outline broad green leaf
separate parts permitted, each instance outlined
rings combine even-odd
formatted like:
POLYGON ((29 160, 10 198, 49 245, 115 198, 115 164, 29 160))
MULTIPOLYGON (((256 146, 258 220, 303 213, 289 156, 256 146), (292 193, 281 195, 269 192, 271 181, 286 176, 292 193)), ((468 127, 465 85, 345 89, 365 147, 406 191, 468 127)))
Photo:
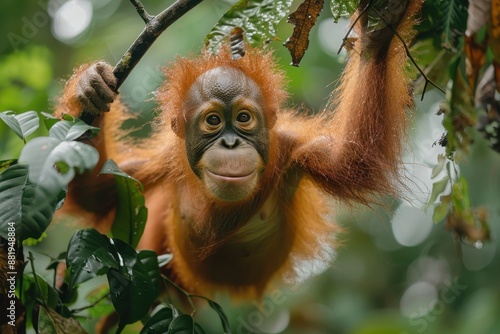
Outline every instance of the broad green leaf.
POLYGON ((101 174, 110 174, 114 175, 118 194, 118 204, 115 219, 111 230, 113 237, 123 240, 133 247, 136 247, 143 233, 147 219, 147 210, 144 197, 141 192, 142 188, 140 182, 126 174, 118 167, 114 161, 108 160, 101 170, 101 174))
POLYGON ((194 322, 194 334, 205 334, 205 331, 203 329, 198 323, 194 322))
POLYGON ((68 141, 75 140, 79 138, 84 135, 89 138, 95 136, 100 131, 99 128, 91 126, 87 124, 80 120, 76 119, 72 121, 64 120, 58 122, 51 127, 49 131, 49 136, 58 139, 62 141, 68 141))
POLYGON ((39 239, 51 221, 55 210, 60 199, 60 192, 53 192, 41 187, 36 187, 33 183, 29 181, 29 174, 28 167, 24 165, 14 165, 3 171, 0 175, 0 235, 7 239, 8 234, 15 230, 15 238, 20 241, 30 238, 39 239))
POLYGON ((449 182, 449 177, 450 176, 446 175, 441 180, 434 183, 433 184, 431 195, 428 202, 427 207, 428 207, 434 204, 438 196, 443 193, 447 186, 449 182))
POLYGON ((173 319, 173 313, 171 308, 165 307, 155 313, 145 324, 143 328, 139 334, 147 334, 166 333, 168 332, 169 326, 173 319))
POLYGON ((58 192, 65 188, 74 177, 76 168, 81 172, 92 169, 97 164, 98 158, 98 152, 94 147, 80 142, 68 141, 62 141, 58 139, 49 137, 37 137, 27 143, 21 152, 19 159, 19 163, 29 165, 29 176, 30 182, 54 192, 58 192))
POLYGON ((182 314, 177 317, 170 323, 169 328, 167 333, 170 334, 183 333, 181 334, 193 333, 194 331, 194 321, 192 317, 186 314, 182 314))
POLYGON ((335 22, 338 22, 339 18, 343 17, 347 18, 351 16, 355 11, 357 8, 359 1, 355 0, 331 0, 330 3, 331 10, 335 22))
POLYGON ((43 112, 41 112, 42 117, 43 115, 43 120, 45 125, 48 130, 50 130, 53 125, 60 121, 60 119, 53 115, 49 113, 43 112))
POLYGON ((40 119, 36 111, 28 111, 28 112, 24 112, 16 116, 16 118, 19 123, 23 137, 23 139, 25 139, 31 134, 39 128, 40 119))
POLYGON ((119 326, 119 332, 127 324, 133 323, 143 318, 147 313, 151 305, 159 294, 160 290, 159 284, 160 276, 155 252, 150 251, 139 254, 130 245, 119 239, 112 239, 120 258, 120 265, 118 269, 110 269, 107 274, 110 288, 110 293, 111 299, 120 319, 119 326), (157 266, 155 270, 151 270, 153 266, 157 266))
POLYGON ((119 257, 112 241, 106 236, 93 229, 84 229, 76 232, 72 237, 68 247, 66 259, 70 274, 70 278, 69 285, 71 290, 79 284, 87 281, 92 278, 103 275, 111 268, 118 269, 120 265, 121 258, 119 257))
POLYGON ((227 11, 206 37, 205 42, 208 50, 215 54, 221 46, 224 40, 231 32, 234 28, 239 27, 244 30, 246 38, 252 46, 260 46, 267 41, 275 39, 277 25, 285 16, 293 1, 291 0, 266 0, 262 1, 252 0, 239 0, 232 8, 227 11))
POLYGON ((148 275, 150 280, 153 287, 158 287, 157 293, 160 293, 159 289, 161 281, 161 277, 160 268, 158 262, 158 258, 156 252, 149 250, 142 250, 137 253, 137 257, 144 267, 148 275))
POLYGON ((36 111, 30 111, 22 113, 17 115, 11 111, 0 112, 0 117, 14 132, 19 138, 25 141, 28 136, 38 129, 39 125, 39 117, 36 111))

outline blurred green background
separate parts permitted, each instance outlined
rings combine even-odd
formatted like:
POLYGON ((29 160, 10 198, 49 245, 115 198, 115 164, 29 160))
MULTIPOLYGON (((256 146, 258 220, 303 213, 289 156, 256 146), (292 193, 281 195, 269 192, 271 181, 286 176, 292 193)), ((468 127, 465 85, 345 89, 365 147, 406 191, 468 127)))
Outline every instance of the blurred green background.
MULTIPOLYGON (((441 117, 435 114, 443 95, 431 90, 422 102, 418 101, 405 160, 407 187, 403 190, 404 200, 391 202, 390 209, 340 208, 336 220, 345 227, 346 233, 339 237, 343 245, 337 250, 336 259, 330 269, 319 268, 320 275, 314 275, 303 284, 276 289, 263 300, 235 306, 223 301, 236 333, 300 333, 411 334, 416 333, 491 334, 500 333, 500 260, 497 237, 500 229, 500 157, 488 148, 481 138, 476 138, 469 160, 459 168, 469 182, 472 205, 487 207, 493 240, 485 245, 472 245, 456 242, 443 224, 432 223, 432 210, 424 210, 432 186, 431 171, 443 149, 431 145, 442 135, 441 117)), ((51 112, 63 82, 78 64, 101 59, 115 64, 143 28, 143 22, 128 1, 112 0, 2 0, 0 6, 0 111, 11 110, 18 112, 30 110, 51 112)), ((162 80, 159 68, 179 55, 197 54, 203 45, 204 38, 218 19, 231 5, 231 1, 207 0, 169 28, 157 41, 133 71, 120 90, 122 96, 132 110, 140 115, 139 120, 145 130, 153 108, 152 93, 162 80)), ((290 58, 282 44, 292 30, 290 25, 282 22, 278 36, 281 40, 270 42, 281 65, 288 75, 291 105, 317 110, 325 103, 338 78, 345 60, 345 53, 336 54, 347 28, 347 21, 333 22, 329 10, 325 9, 312 33, 309 49, 299 68, 289 66, 290 58)), ((0 127, 0 159, 16 158, 24 144, 2 123, 0 127)), ((51 226, 42 246, 48 255, 55 256, 65 250, 69 236, 61 237, 55 227, 51 226)), ((208 333, 219 333, 221 328, 217 318, 210 310, 201 308, 196 315, 208 333)), ((150 13, 158 13, 173 1, 145 0, 144 4, 150 13)))

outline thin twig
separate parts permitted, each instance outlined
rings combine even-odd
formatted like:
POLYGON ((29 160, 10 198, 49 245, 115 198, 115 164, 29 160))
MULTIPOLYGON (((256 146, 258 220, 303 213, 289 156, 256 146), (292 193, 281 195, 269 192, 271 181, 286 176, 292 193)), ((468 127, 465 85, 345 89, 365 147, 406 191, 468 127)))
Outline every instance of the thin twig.
POLYGON ((110 296, 110 292, 108 292, 89 305, 74 309, 71 310, 71 313, 74 314, 78 313, 87 309, 92 308, 102 301, 110 296))
MULTIPOLYGON (((166 29, 194 7, 204 0, 178 0, 173 4, 162 12, 155 16, 151 16, 147 14, 142 5, 138 0, 130 0, 132 2, 143 19, 147 18, 146 25, 141 33, 125 53, 114 68, 113 73, 117 79, 117 85, 116 89, 118 89, 133 69, 159 36, 166 29), (141 10, 145 11, 141 15, 141 10)), ((88 124, 92 124, 96 120, 96 115, 86 112, 84 109, 79 119, 88 124)))
POLYGON ((356 18, 349 28, 347 32, 342 40, 342 43, 337 53, 339 55, 342 49, 345 45, 349 35, 361 17, 364 15, 371 5, 371 0, 360 13, 356 18))
POLYGON ((146 24, 155 16, 148 14, 143 5, 139 0, 130 0, 130 1, 134 6, 139 14, 146 24))
MULTIPOLYGON (((30 262, 31 267, 35 283, 36 288, 40 293, 41 296, 42 294, 41 292, 42 290, 41 286, 38 280, 38 276, 35 269, 34 262, 35 259, 34 258, 32 252, 27 252, 29 253, 28 258, 30 262)), ((42 306, 46 309, 48 309, 48 307, 45 299, 42 297, 40 299, 42 306)))
POLYGON ((192 309, 191 316, 193 316, 196 311, 196 308, 192 300, 192 297, 199 297, 195 295, 193 295, 185 290, 179 285, 165 275, 163 274, 161 274, 162 279, 170 284, 184 295, 188 301, 192 309))

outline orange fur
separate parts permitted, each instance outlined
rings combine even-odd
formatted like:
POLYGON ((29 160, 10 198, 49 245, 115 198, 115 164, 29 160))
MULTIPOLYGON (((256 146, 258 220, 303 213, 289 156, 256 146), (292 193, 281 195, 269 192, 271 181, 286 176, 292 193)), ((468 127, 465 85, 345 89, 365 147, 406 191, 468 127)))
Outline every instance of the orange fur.
MULTIPOLYGON (((284 76, 277 68, 270 54, 251 49, 240 60, 232 60, 229 49, 223 49, 216 57, 206 53, 194 59, 181 58, 165 69, 166 82, 158 91, 156 97, 162 113, 158 116, 154 135, 138 144, 116 139, 124 135, 118 125, 128 116, 119 100, 114 102, 109 113, 98 119, 104 135, 91 142, 101 151, 100 164, 109 157, 144 184, 149 217, 140 247, 173 252, 174 258, 170 265, 172 277, 192 292, 210 294, 215 290, 224 289, 240 296, 250 297, 262 294, 272 281, 279 279, 299 279, 311 263, 327 263, 332 254, 333 236, 340 229, 330 222, 332 198, 349 203, 353 201, 370 204, 376 195, 395 194, 400 164, 400 157, 407 124, 406 111, 412 104, 405 74, 406 55, 400 41, 394 37, 373 57, 369 56, 374 44, 363 44, 360 38, 351 51, 349 61, 334 99, 324 111, 317 115, 304 115, 282 108, 287 95, 283 88, 284 76), (182 129, 186 121, 184 112, 186 95, 196 79, 206 71, 221 66, 237 68, 257 83, 263 96, 265 115, 270 129, 269 158, 260 179, 258 188, 251 198, 242 202, 223 202, 207 197, 203 184, 190 169, 182 131, 172 131, 182 129)), ((93 173, 76 178, 78 193, 70 190, 66 211, 88 212, 95 223, 109 225, 113 218, 114 201, 110 199, 104 209, 101 203, 90 200, 103 192, 105 197, 113 193, 113 182, 103 182, 93 173)), ((85 67, 81 67, 67 85, 57 112, 68 112, 78 117, 81 107, 75 99, 76 81, 85 67)), ((397 27, 398 32, 407 42, 411 37, 412 18, 421 5, 421 0, 412 0, 397 27)), ((363 29, 358 22, 357 33, 362 36, 363 29)))

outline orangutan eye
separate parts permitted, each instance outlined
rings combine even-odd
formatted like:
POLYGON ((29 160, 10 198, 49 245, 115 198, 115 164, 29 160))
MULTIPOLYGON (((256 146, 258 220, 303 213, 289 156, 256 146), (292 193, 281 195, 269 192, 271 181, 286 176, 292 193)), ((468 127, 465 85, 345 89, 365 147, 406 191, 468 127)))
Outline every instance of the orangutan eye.
POLYGON ((206 123, 212 126, 216 126, 220 124, 221 122, 221 121, 220 117, 214 114, 211 114, 206 117, 206 123))
POLYGON ((250 121, 251 119, 250 113, 242 112, 238 114, 236 120, 241 123, 246 123, 250 121))

